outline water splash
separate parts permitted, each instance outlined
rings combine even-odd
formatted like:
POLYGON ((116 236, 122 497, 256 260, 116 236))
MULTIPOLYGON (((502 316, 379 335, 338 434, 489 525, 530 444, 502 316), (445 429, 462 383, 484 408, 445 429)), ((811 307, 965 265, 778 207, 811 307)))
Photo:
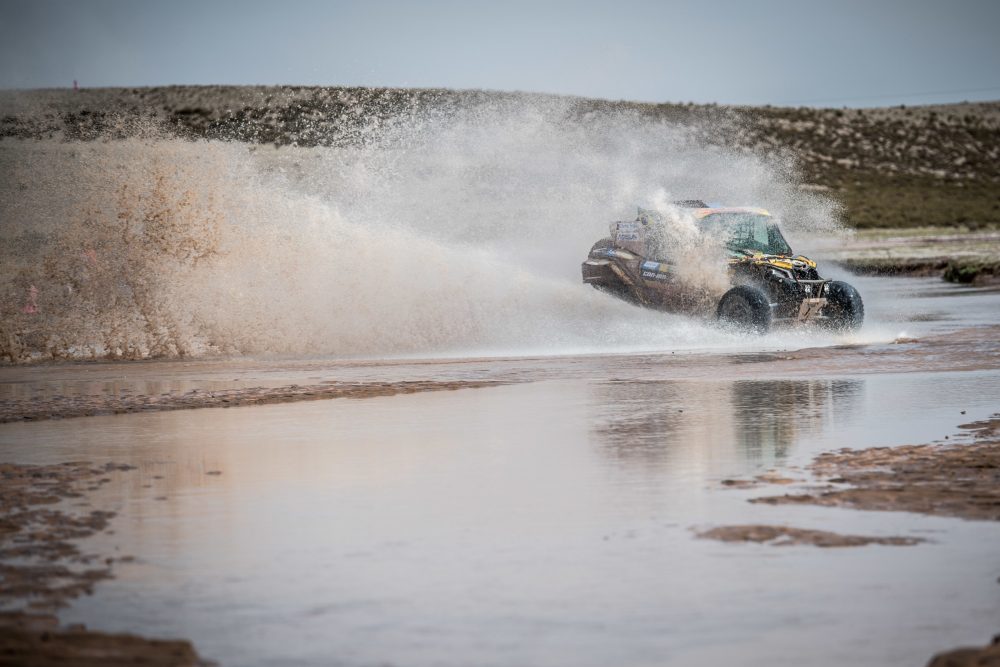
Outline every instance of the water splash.
MULTIPOLYGON (((609 220, 634 218, 635 205, 653 206, 673 198, 704 197, 767 207, 780 214, 791 233, 837 228, 835 205, 819 196, 798 190, 789 160, 726 151, 702 142, 706 129, 649 121, 633 113, 575 114, 571 100, 535 100, 516 108, 482 105, 443 117, 412 118, 383 128, 356 147, 304 148, 189 141, 151 136, 104 142, 3 141, 0 222, 5 248, 0 296, 3 319, 0 354, 12 358, 43 356, 144 358, 214 353, 361 356, 554 353, 746 346, 762 345, 685 318, 636 309, 580 285, 579 265, 593 241, 605 235, 609 220), (26 312, 24 301, 34 286, 36 312, 26 312)), ((766 343, 779 346, 803 336, 794 332, 766 343)))

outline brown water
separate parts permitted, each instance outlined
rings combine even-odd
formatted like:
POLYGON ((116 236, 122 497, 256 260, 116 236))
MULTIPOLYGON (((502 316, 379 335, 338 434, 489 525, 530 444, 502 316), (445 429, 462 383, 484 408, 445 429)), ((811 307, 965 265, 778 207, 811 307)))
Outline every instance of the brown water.
POLYGON ((866 345, 795 351, 783 340, 752 340, 724 351, 430 361, 245 360, 62 366, 2 370, 4 396, 248 386, 337 379, 498 378, 518 381, 502 387, 365 399, 113 416, 0 425, 0 456, 6 461, 114 460, 139 466, 100 489, 98 501, 119 511, 113 531, 88 542, 96 552, 135 555, 137 562, 116 564, 117 576, 62 615, 100 629, 192 638, 201 653, 226 665, 680 665, 922 664, 936 651, 989 638, 1000 618, 1000 526, 908 514, 751 505, 745 499, 785 488, 747 491, 721 489, 721 480, 775 469, 791 476, 823 450, 934 441, 1000 409, 1000 368, 993 324, 1000 322, 1000 293, 939 287, 926 281, 872 281, 866 294, 878 289, 913 321, 871 325, 927 337, 926 343, 889 345, 892 335, 866 345), (785 524, 847 533, 921 536, 931 541, 921 546, 826 549, 722 544, 694 539, 691 528, 749 522, 785 524))

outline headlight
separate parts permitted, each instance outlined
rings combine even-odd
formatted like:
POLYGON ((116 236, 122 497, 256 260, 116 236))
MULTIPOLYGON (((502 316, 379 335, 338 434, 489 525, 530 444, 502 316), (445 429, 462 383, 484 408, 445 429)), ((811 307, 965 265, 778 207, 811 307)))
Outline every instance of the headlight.
POLYGON ((787 271, 782 269, 772 268, 771 267, 770 272, 772 276, 780 280, 791 280, 791 274, 787 271))

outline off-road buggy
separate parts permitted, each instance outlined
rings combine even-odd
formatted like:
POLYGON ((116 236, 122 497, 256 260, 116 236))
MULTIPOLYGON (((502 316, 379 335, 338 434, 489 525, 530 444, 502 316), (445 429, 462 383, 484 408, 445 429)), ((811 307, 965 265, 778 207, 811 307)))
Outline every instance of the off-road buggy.
POLYGON ((669 225, 676 224, 677 214, 672 217, 640 208, 636 221, 610 223, 610 236, 595 243, 582 267, 583 282, 637 305, 673 312, 712 317, 727 325, 763 334, 776 324, 812 323, 835 330, 853 330, 861 327, 865 313, 862 300, 855 288, 844 282, 821 278, 812 259, 794 255, 773 217, 764 209, 737 207, 711 207, 697 200, 675 203, 677 210, 694 228, 698 237, 717 240, 721 259, 718 270, 723 288, 707 288, 704 281, 690 280, 686 265, 704 258, 685 247, 670 247, 669 225))

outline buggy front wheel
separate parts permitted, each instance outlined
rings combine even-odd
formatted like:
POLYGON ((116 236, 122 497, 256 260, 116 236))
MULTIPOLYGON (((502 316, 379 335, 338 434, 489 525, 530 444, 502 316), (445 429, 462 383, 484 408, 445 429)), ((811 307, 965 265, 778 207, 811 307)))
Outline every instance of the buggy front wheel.
POLYGON ((726 325, 757 334, 764 334, 769 330, 772 318, 769 300, 766 294, 758 288, 746 284, 734 287, 724 294, 720 300, 716 313, 718 321, 726 325))
POLYGON ((827 328, 840 331, 853 331, 858 329, 862 326, 864 318, 864 306, 860 294, 852 285, 841 281, 831 281, 827 288, 826 295, 828 302, 824 309, 825 319, 820 320, 827 328))

